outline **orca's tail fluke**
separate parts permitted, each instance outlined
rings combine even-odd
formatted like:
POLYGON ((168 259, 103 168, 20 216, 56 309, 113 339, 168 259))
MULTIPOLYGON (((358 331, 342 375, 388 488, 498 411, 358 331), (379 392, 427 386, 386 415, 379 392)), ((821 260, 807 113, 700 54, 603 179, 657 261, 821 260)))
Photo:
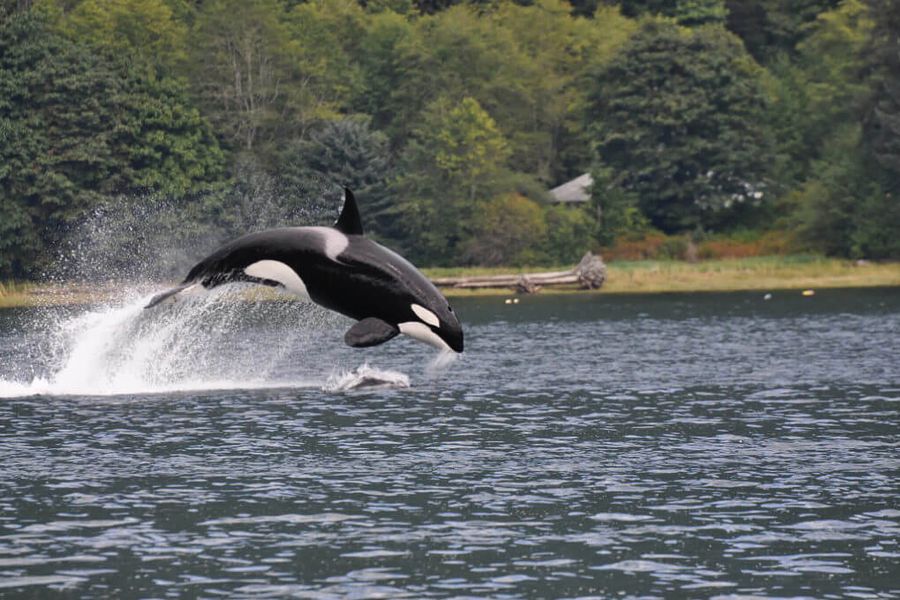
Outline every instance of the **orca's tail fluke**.
POLYGON ((196 282, 188 282, 153 296, 144 309, 148 309, 158 305, 168 300, 173 302, 177 300, 176 296, 182 293, 191 290, 194 286, 201 285, 196 282))

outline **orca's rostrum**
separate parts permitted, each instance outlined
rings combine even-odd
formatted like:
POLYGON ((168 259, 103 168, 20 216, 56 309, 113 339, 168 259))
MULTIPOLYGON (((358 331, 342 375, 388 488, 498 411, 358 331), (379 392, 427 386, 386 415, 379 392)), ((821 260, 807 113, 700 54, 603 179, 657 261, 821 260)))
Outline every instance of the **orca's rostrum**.
POLYGON ((246 235, 224 245, 194 266, 180 285, 152 298, 146 309, 200 288, 209 289, 229 282, 247 282, 279 287, 358 321, 344 335, 345 342, 352 347, 368 347, 384 343, 401 333, 439 348, 463 352, 463 332, 458 320, 447 300, 417 268, 398 254, 365 237, 355 199, 351 191, 345 188, 344 207, 334 227, 292 227, 271 229, 246 235))

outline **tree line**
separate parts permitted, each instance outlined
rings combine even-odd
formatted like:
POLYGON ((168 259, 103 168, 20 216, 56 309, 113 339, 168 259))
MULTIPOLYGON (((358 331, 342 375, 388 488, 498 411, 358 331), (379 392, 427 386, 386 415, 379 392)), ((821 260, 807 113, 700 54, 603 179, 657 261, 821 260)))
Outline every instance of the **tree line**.
POLYGON ((195 228, 214 221, 227 232, 243 185, 261 175, 272 178, 288 206, 346 184, 358 192, 369 232, 425 265, 565 263, 586 249, 655 231, 696 236, 727 232, 784 231, 802 248, 845 257, 900 258, 900 4, 891 0, 609 0, 471 0, 0 0, 0 278, 34 278, 54 257, 54 246, 69 228, 108 202, 140 203, 162 196, 177 204, 195 228), (546 190, 586 172, 593 174, 592 203, 581 208, 551 206, 546 190))

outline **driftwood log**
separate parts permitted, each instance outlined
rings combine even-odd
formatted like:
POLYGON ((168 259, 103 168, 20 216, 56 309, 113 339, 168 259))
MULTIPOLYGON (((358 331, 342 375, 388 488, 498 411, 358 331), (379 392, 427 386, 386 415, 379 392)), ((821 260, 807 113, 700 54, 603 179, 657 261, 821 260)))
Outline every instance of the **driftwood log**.
POLYGON ((451 277, 436 278, 432 280, 434 284, 440 287, 448 287, 468 289, 491 288, 510 288, 519 293, 535 293, 544 287, 576 285, 582 289, 597 289, 602 286, 606 278, 606 266, 601 257, 588 252, 573 269, 565 271, 546 272, 522 274, 485 276, 451 277))

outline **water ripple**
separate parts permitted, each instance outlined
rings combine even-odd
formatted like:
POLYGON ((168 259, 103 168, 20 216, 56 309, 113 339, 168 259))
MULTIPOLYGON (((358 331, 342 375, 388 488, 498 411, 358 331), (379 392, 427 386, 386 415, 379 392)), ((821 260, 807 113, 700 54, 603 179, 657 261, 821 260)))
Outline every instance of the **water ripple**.
MULTIPOLYGON (((205 596, 330 598, 521 597, 900 597, 900 368, 900 300, 894 292, 872 292, 812 314, 789 307, 756 306, 744 295, 666 304, 657 298, 584 304, 581 299, 525 300, 517 311, 475 300, 458 308, 467 320, 467 354, 442 374, 431 373, 422 347, 400 341, 363 354, 326 344, 321 363, 283 361, 272 377, 320 382, 367 359, 410 374, 411 388, 329 393, 317 386, 98 396, 26 396, 0 400, 0 595, 42 595, 50 589, 81 596, 205 596)), ((252 321, 234 334, 262 344, 269 330, 252 321)), ((0 320, 6 343, 29 344, 19 329, 0 320)))

